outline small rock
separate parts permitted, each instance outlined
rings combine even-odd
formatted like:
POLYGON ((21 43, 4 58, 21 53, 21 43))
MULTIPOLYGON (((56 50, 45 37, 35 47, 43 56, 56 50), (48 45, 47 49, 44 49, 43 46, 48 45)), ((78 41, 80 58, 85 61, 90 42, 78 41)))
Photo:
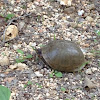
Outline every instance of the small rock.
POLYGON ((49 96, 51 95, 48 93, 46 93, 47 98, 49 96))
POLYGON ((70 26, 74 28, 77 27, 77 23, 74 22, 70 22, 70 26))
MULTIPOLYGON (((15 2, 15 0, 8 0, 6 0, 10 2, 8 3, 11 3, 13 6, 15 2)), ((4 0, 4 1, 5 1, 5 0, 4 0)))
POLYGON ((90 90, 92 88, 96 88, 97 84, 95 84, 87 77, 86 76, 84 82, 85 88, 89 88, 90 90))
POLYGON ((35 47, 36 46, 36 42, 30 42, 29 44, 30 46, 35 47))
POLYGON ((87 5, 87 9, 91 10, 94 9, 95 9, 95 5, 93 4, 89 4, 91 5, 87 5))
MULTIPOLYGON (((17 67, 18 70, 28 69, 28 66, 24 63, 18 63, 17 65, 18 69, 17 67)), ((15 65, 16 65, 16 64, 15 63, 15 65)))
POLYGON ((2 57, 0 57, 0 64, 1 66, 8 65, 9 65, 10 62, 9 61, 8 57, 6 56, 2 57))
POLYGON ((72 0, 56 0, 59 1, 61 5, 71 6, 72 2, 72 0))
POLYGON ((25 23, 26 22, 22 21, 20 22, 19 23, 19 28, 20 30, 24 27, 25 23))
POLYGON ((96 67, 92 67, 91 69, 93 73, 94 72, 98 70, 96 67))
POLYGON ((90 67, 89 69, 87 69, 85 73, 88 74, 92 74, 92 71, 90 67))
POLYGON ((0 74, 0 78, 1 76, 2 78, 6 76, 5 74, 0 74))
POLYGON ((21 44, 17 44, 19 45, 13 45, 14 50, 16 50, 20 48, 21 48, 21 44))
POLYGON ((18 46, 17 45, 13 45, 13 49, 16 50, 18 49, 18 46))
POLYGON ((84 10, 79 10, 78 13, 79 16, 82 16, 84 14, 84 10))
POLYGON ((39 71, 35 71, 37 72, 33 72, 39 77, 40 77, 44 75, 39 72, 39 71))
POLYGON ((90 22, 94 21, 95 20, 91 17, 89 16, 88 15, 85 19, 90 22))
POLYGON ((13 65, 10 65, 9 68, 13 70, 14 69, 21 70, 28 69, 28 66, 26 64, 22 63, 17 63, 13 65))
POLYGON ((15 65, 10 65, 9 68, 12 69, 12 70, 17 68, 18 67, 16 63, 15 65))
POLYGON ((64 13, 69 14, 71 14, 75 12, 75 7, 69 7, 64 9, 64 13))
POLYGON ((22 8, 18 7, 14 9, 14 12, 17 12, 21 10, 21 9, 22 8))

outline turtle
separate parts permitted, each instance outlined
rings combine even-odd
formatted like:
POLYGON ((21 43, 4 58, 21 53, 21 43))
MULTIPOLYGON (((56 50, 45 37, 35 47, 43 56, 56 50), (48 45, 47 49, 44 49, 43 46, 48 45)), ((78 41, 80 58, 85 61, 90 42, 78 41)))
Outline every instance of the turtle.
POLYGON ((81 50, 79 46, 75 43, 71 41, 65 40, 55 40, 48 42, 46 45, 41 48, 36 50, 37 54, 41 60, 45 63, 50 67, 55 70, 65 72, 74 72, 79 70, 83 66, 85 62, 85 58, 82 51, 81 50))

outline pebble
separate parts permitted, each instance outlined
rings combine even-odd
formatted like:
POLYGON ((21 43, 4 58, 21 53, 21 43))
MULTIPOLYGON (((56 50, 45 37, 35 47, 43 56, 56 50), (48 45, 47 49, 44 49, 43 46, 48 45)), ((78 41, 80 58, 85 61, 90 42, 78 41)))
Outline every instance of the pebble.
MULTIPOLYGON (((62 38, 70 40, 75 41, 80 44, 82 43, 82 45, 80 45, 82 49, 85 48, 84 52, 89 54, 86 54, 86 59, 91 60, 90 62, 94 63, 97 65, 99 61, 98 56, 94 57, 93 53, 88 53, 90 49, 93 49, 98 50, 99 47, 100 49, 100 45, 94 43, 92 39, 97 39, 98 43, 99 42, 97 37, 93 30, 99 30, 99 22, 98 11, 94 9, 92 4, 91 4, 90 0, 83 0, 84 4, 81 3, 81 0, 75 1, 73 0, 72 4, 74 4, 70 7, 65 9, 65 13, 63 13, 63 9, 61 9, 59 3, 58 3, 54 0, 35 0, 37 1, 32 0, 11 0, 15 2, 14 7, 19 12, 14 12, 15 16, 15 18, 22 16, 26 15, 24 14, 33 13, 30 16, 21 18, 21 21, 19 18, 16 22, 15 20, 14 23, 20 25, 17 23, 21 24, 20 28, 22 29, 19 33, 23 32, 21 35, 20 33, 17 41, 17 39, 11 40, 13 41, 7 42, 9 46, 3 48, 1 47, 0 51, 1 53, 7 49, 7 51, 9 54, 10 62, 11 63, 10 67, 10 71, 8 72, 4 71, 7 73, 5 77, 6 77, 10 74, 15 76, 14 77, 18 80, 16 84, 12 85, 9 84, 9 88, 12 90, 12 94, 14 91, 15 93, 12 98, 14 100, 19 99, 17 100, 22 100, 26 99, 31 100, 45 100, 43 99, 50 100, 68 100, 66 99, 73 100, 71 99, 79 100, 84 98, 85 99, 89 99, 96 95, 97 97, 99 94, 99 88, 93 89, 94 90, 88 92, 84 90, 83 83, 83 77, 81 77, 81 75, 77 76, 75 72, 75 74, 71 73, 65 73, 65 75, 61 78, 56 78, 55 76, 52 78, 49 77, 49 73, 51 73, 51 69, 50 71, 40 67, 39 65, 37 69, 37 63, 33 60, 29 59, 30 63, 26 62, 26 70, 24 70, 25 68, 24 67, 18 71, 18 66, 14 67, 13 63, 15 63, 15 57, 17 56, 15 50, 20 49, 24 51, 24 49, 26 50, 25 55, 27 51, 32 54, 36 55, 35 51, 31 48, 30 49, 31 46, 35 47, 37 45, 44 46, 41 44, 45 44, 48 40, 54 39, 54 34, 57 39, 62 38), (26 83, 27 84, 28 80, 32 82, 32 85, 27 86, 24 90, 23 92, 23 88, 26 83), (37 88, 35 84, 36 83, 40 83, 43 87, 44 88, 37 88), (65 93, 61 91, 61 86, 66 88, 67 89, 66 93, 65 93), (33 27, 28 27, 28 29, 24 27, 24 22, 33 27), (84 19, 89 15, 92 19, 93 17, 92 21, 91 21, 84 19), (41 18, 41 22, 37 22, 37 18, 39 14, 41 18), (29 73, 26 73, 26 72, 28 68, 33 71, 29 73), (51 5, 53 4, 58 4, 58 6, 56 7, 51 5), (27 9, 21 8, 25 5, 27 9), (30 22, 26 22, 26 19, 32 19, 28 21, 30 22), (90 98, 88 98, 89 96, 89 92, 91 92, 90 98), (24 95, 30 95, 29 99, 28 97, 24 95), (85 45, 89 43, 89 47, 85 45), (16 5, 17 6, 21 7, 17 9, 16 5), (12 69, 14 69, 14 73, 13 74, 12 69), (28 34, 29 32, 33 34, 28 34), (27 46, 24 42, 26 43, 27 41, 27 46), (21 85, 19 87, 19 84, 23 84, 21 85), (47 90, 45 93, 43 91, 47 90), (22 21, 25 21, 21 23, 20 22, 22 21), (24 72, 25 73, 20 73, 20 72, 24 72), (33 2, 37 2, 37 6, 36 3, 33 2), (37 10, 35 9, 33 8, 37 8, 37 10), (38 12, 38 8, 40 9, 38 12), (44 25, 41 23, 45 23, 44 25), (12 47, 13 45, 13 48, 9 48, 12 47), (21 3, 23 1, 22 5, 21 3), (93 37, 96 36, 96 38, 93 37), (29 5, 28 7, 26 6, 29 5), (48 11, 49 8, 49 13, 48 11), (20 46, 17 45, 19 44, 20 46), (11 52, 10 54, 9 51, 11 52), (78 89, 77 91, 75 90, 78 89)), ((99 77, 100 73, 98 69, 99 69, 99 67, 91 66, 89 66, 93 64, 89 64, 81 73, 84 77, 88 75, 91 80, 92 76, 96 82, 99 83, 99 77)), ((0 66, 0 73, 2 73, 2 69, 6 69, 7 66, 3 66, 5 67, 0 66)), ((1 78, 0 82, 4 84, 4 77, 0 77, 1 78)), ((4 12, 3 16, 5 13, 4 7, 0 11, 4 12)), ((13 10, 13 6, 10 10, 10 14, 13 10)), ((7 13, 9 13, 9 9, 8 9, 7 9, 7 13)), ((7 4, 7 8, 10 6, 8 5, 7 4)), ((99 97, 96 98, 99 100, 99 97)), ((97 10, 97 5, 96 8, 97 10)), ((21 67, 24 65, 20 66, 21 67)))
POLYGON ((35 47, 36 46, 36 42, 30 42, 29 44, 30 46, 35 47))
POLYGON ((92 17, 88 16, 84 19, 86 19, 86 21, 93 22, 94 20, 92 17))
POLYGON ((6 56, 2 57, 0 57, 0 65, 2 66, 11 64, 10 63, 9 58, 6 56))
POLYGON ((75 28, 77 25, 78 24, 74 22, 70 22, 71 27, 75 28))
POLYGON ((82 16, 84 14, 84 10, 79 10, 78 13, 79 16, 82 16))
POLYGON ((37 75, 35 76, 41 77, 44 75, 39 72, 41 71, 35 71, 37 72, 33 72, 37 75))
POLYGON ((91 69, 93 73, 94 72, 98 70, 96 67, 92 67, 91 69))
POLYGON ((88 74, 90 74, 91 76, 92 72, 91 68, 90 68, 88 69, 87 69, 85 73, 88 74))
POLYGON ((18 66, 16 64, 14 65, 10 65, 9 68, 13 70, 14 68, 15 70, 18 66))
POLYGON ((50 96, 50 94, 48 93, 46 93, 46 96, 50 96))
POLYGON ((14 12, 17 12, 21 10, 21 9, 22 8, 18 7, 14 9, 14 12))
POLYGON ((28 69, 28 66, 24 63, 17 63, 13 65, 8 66, 10 67, 8 68, 15 69, 17 68, 17 70, 21 70, 28 69))
POLYGON ((4 74, 0 74, 0 77, 4 78, 6 75, 4 74))
POLYGON ((91 5, 87 5, 87 9, 91 10, 95 9, 95 5, 93 4, 89 4, 91 5))
POLYGON ((92 89, 90 88, 94 88, 98 85, 93 83, 95 82, 93 82, 87 77, 85 77, 84 82, 84 86, 89 88, 92 89))
POLYGON ((16 50, 20 48, 21 48, 21 44, 17 44, 19 45, 13 45, 13 49, 16 50))
POLYGON ((64 9, 64 13, 69 14, 71 14, 75 12, 75 7, 69 7, 64 9))
POLYGON ((25 23, 26 22, 23 21, 19 22, 19 27, 18 25, 20 31, 23 27, 24 27, 25 23))

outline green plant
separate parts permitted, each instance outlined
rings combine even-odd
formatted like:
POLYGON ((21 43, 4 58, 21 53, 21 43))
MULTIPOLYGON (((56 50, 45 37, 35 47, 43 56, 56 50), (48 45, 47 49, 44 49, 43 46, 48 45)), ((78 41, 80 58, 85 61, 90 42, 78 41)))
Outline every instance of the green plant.
POLYGON ((67 90, 63 87, 61 87, 61 91, 65 92, 67 90))
POLYGON ((30 85, 32 85, 32 82, 30 81, 28 81, 27 84, 24 85, 24 89, 25 88, 30 85))
POLYGON ((21 54, 16 60, 17 64, 18 63, 24 62, 27 58, 28 59, 32 58, 32 55, 31 54, 25 55, 23 51, 19 49, 16 50, 16 51, 21 54))
POLYGON ((6 54, 4 53, 1 54, 4 56, 6 56, 6 54))
POLYGON ((100 50, 91 50, 90 52, 94 54, 92 55, 96 55, 96 56, 100 55, 100 50))
POLYGON ((54 73, 56 77, 61 78, 62 77, 62 73, 57 71, 54 72, 54 73))
POLYGON ((9 100, 10 98, 11 93, 9 89, 7 87, 0 85, 0 100, 9 100))
POLYGON ((81 69, 84 68, 85 65, 90 63, 88 62, 90 61, 85 61, 80 67, 78 70, 78 73, 81 73, 81 69))
POLYGON ((57 71, 55 71, 51 73, 48 75, 52 78, 54 74, 57 78, 61 78, 63 76, 61 72, 57 71))
POLYGON ((94 41, 96 44, 98 42, 95 38, 94 41))
POLYGON ((95 32, 99 37, 100 35, 100 30, 96 30, 95 32))
POLYGON ((53 77, 53 73, 51 73, 48 75, 52 78, 53 77))
POLYGON ((71 100, 67 98, 66 98, 65 100, 71 100))
POLYGON ((27 6, 26 5, 22 5, 23 10, 24 9, 27 9, 27 6))
POLYGON ((54 40, 56 40, 56 37, 54 33, 54 40))
POLYGON ((12 14, 7 14, 6 18, 5 16, 6 20, 8 20, 14 17, 16 15, 12 14))
POLYGON ((40 88, 42 88, 42 86, 38 83, 35 84, 40 88))

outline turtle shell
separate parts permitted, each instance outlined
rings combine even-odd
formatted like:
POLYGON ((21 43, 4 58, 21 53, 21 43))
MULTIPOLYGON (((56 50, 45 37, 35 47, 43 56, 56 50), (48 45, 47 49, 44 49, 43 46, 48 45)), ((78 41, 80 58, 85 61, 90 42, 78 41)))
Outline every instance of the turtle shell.
POLYGON ((66 40, 55 40, 50 42, 42 48, 41 49, 42 56, 45 61, 49 66, 55 70, 67 72, 71 72, 76 71, 82 66, 82 63, 83 65, 85 61, 84 56, 80 48, 73 42, 66 40))

